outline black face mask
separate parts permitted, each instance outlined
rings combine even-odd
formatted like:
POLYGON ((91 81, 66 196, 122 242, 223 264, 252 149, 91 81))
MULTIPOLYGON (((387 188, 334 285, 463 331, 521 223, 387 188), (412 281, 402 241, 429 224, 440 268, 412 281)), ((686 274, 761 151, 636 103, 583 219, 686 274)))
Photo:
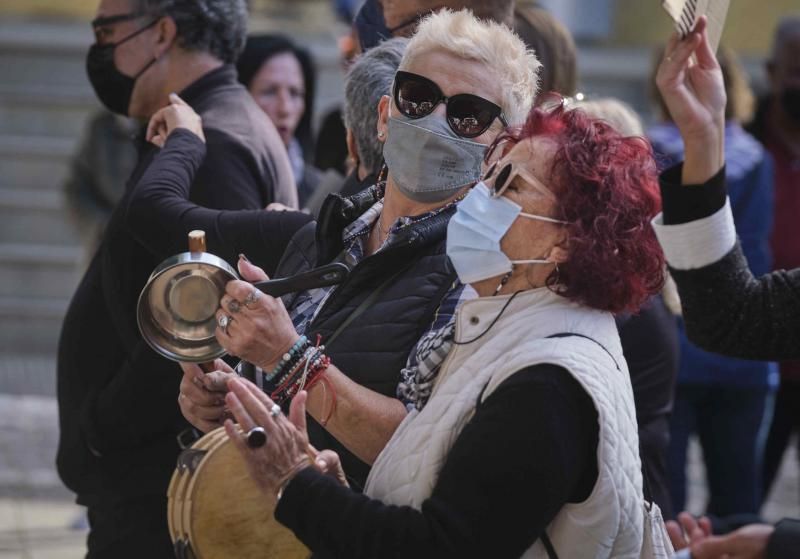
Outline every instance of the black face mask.
POLYGON ((786 114, 797 123, 800 124, 800 88, 791 88, 785 90, 781 96, 781 104, 786 114))
POLYGON ((93 44, 87 53, 86 66, 89 80, 99 100, 112 112, 127 116, 132 95, 136 80, 157 61, 155 57, 149 62, 133 77, 122 74, 117 68, 114 61, 114 54, 116 47, 126 42, 156 24, 158 20, 157 19, 114 44, 93 44))

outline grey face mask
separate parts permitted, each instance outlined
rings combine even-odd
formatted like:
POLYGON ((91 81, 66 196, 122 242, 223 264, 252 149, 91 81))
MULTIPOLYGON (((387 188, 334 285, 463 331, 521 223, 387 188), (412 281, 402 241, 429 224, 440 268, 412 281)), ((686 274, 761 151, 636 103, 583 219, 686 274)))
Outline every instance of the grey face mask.
POLYGON ((444 201, 460 189, 476 182, 480 178, 481 164, 488 146, 455 136, 443 117, 432 114, 414 121, 389 117, 388 124, 388 136, 383 149, 383 155, 393 180, 403 194, 416 202, 433 203, 444 201))

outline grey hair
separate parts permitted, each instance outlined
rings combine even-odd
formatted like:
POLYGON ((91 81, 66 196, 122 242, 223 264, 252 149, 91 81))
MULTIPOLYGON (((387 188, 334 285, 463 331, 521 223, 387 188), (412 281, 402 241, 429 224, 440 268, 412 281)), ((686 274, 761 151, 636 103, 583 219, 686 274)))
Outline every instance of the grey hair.
POLYGON ((771 60, 774 62, 783 46, 789 39, 790 36, 795 34, 800 33, 800 12, 783 18, 779 21, 774 34, 771 56, 771 60))
POLYGON ((606 122, 620 134, 627 137, 634 136, 644 136, 644 131, 643 126, 639 117, 633 108, 628 104, 618 99, 610 97, 603 97, 595 99, 578 101, 573 104, 569 105, 569 109, 581 109, 592 118, 602 120, 606 122))
POLYGON ((174 20, 177 28, 178 44, 187 51, 207 52, 226 63, 234 63, 244 47, 247 31, 247 20, 248 16, 246 0, 132 0, 133 5, 142 13, 158 17, 168 16, 174 20))
POLYGON ((377 140, 378 104, 383 95, 390 95, 391 86, 409 40, 404 38, 393 38, 382 43, 358 57, 350 69, 345 79, 345 100, 343 114, 345 126, 353 133, 361 164, 371 173, 376 172, 381 162, 383 144, 377 140))

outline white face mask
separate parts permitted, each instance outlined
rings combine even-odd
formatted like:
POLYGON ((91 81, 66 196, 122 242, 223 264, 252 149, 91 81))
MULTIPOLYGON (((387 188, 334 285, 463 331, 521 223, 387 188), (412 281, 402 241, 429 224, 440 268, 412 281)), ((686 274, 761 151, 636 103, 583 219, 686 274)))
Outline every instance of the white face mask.
POLYGON ((479 182, 458 205, 456 213, 449 222, 447 234, 446 251, 462 283, 469 284, 511 272, 514 264, 553 264, 550 260, 543 259, 511 260, 501 251, 500 242, 515 220, 520 217, 559 224, 566 224, 567 222, 547 217, 521 212, 521 206, 502 196, 497 198, 492 197, 484 182, 479 182))

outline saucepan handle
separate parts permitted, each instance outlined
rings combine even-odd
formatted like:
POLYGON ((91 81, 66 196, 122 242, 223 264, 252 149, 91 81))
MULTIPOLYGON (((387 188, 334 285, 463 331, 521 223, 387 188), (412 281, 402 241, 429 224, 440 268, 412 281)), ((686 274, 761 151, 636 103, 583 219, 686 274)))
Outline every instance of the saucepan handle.
POLYGON ((349 272, 349 268, 343 263, 332 263, 290 277, 270 280, 255 283, 252 285, 271 297, 278 297, 288 293, 303 291, 316 288, 337 285, 344 281, 349 272))

